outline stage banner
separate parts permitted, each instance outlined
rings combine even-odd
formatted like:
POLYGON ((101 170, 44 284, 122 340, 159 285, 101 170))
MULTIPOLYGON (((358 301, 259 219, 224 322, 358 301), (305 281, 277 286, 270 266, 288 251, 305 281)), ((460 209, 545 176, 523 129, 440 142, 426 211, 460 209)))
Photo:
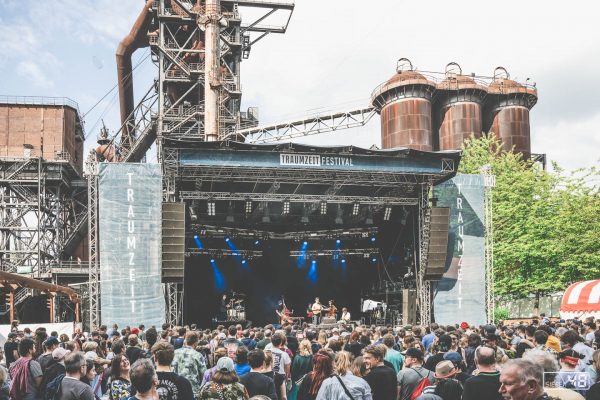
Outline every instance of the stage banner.
POLYGON ((117 323, 119 327, 143 325, 160 327, 165 320, 165 304, 161 283, 161 222, 162 184, 160 166, 156 164, 110 163, 100 163, 99 168, 98 184, 99 210, 99 235, 101 318, 102 323, 107 325, 117 323))
POLYGON ((445 272, 441 280, 433 284, 434 296, 434 321, 445 325, 459 323, 464 321, 477 325, 486 323, 485 287, 484 221, 484 180, 482 175, 473 175, 459 174, 452 179, 434 187, 434 196, 437 200, 437 207, 450 207, 450 219, 448 249, 445 272))

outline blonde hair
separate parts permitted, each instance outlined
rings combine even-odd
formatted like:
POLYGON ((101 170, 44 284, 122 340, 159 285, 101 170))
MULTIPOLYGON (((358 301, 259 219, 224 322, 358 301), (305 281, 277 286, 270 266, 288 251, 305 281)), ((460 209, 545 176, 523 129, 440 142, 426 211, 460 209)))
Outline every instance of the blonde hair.
POLYGON ((600 372, 600 349, 594 351, 592 357, 593 363, 593 367, 596 372, 600 372))
POLYGON ((4 385, 2 384, 6 383, 7 378, 7 374, 6 369, 2 368, 0 368, 0 385, 4 385))
POLYGON ((264 367, 267 368, 271 367, 272 365, 273 360, 272 353, 270 350, 265 350, 264 352, 265 358, 264 363, 264 367))
POLYGON ((312 350, 311 343, 308 339, 304 339, 299 343, 298 354, 301 356, 308 356, 312 355, 312 350))
POLYGON ((341 351, 336 354, 334 366, 336 371, 340 375, 345 375, 351 367, 352 363, 352 357, 350 353, 346 351, 341 351))
POLYGON ((321 331, 318 336, 318 338, 317 342, 323 347, 325 347, 327 344, 328 343, 327 338, 327 334, 323 331, 321 331))
POLYGON ((360 377, 364 377, 366 374, 366 367, 363 361, 363 356, 359 356, 355 358, 350 367, 350 370, 355 376, 360 377))

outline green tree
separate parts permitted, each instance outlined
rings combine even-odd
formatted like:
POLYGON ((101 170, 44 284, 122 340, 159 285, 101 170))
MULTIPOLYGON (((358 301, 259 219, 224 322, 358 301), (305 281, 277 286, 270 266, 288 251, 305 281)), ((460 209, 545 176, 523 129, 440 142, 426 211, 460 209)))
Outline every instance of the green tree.
POLYGON ((549 292, 563 290, 570 283, 578 280, 600 278, 600 242, 597 238, 599 230, 600 201, 598 186, 592 182, 600 176, 595 168, 577 171, 573 174, 567 175, 555 164, 551 172, 545 171, 537 164, 522 160, 520 155, 504 151, 494 135, 485 135, 480 138, 465 140, 459 172, 477 174, 483 165, 490 165, 496 178, 496 185, 493 191, 493 210, 495 290, 498 295, 513 296, 538 295, 549 292))

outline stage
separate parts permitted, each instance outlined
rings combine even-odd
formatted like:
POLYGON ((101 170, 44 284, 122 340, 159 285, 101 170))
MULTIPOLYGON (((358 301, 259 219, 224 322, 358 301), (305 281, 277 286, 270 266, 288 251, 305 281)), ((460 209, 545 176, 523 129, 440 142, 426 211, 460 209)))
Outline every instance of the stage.
POLYGON ((171 176, 166 185, 173 188, 174 201, 186 204, 184 295, 183 308, 184 322, 206 326, 218 315, 222 293, 233 291, 245 294, 245 319, 261 324, 277 322, 275 310, 282 297, 295 316, 305 316, 307 306, 318 296, 323 304, 333 299, 338 308, 347 307, 355 319, 359 319, 361 301, 370 287, 386 281, 418 280, 420 266, 426 259, 424 236, 428 228, 429 193, 433 186, 455 176, 461 152, 423 152, 409 149, 375 150, 352 147, 318 147, 286 143, 277 145, 253 145, 234 142, 190 142, 166 140, 162 175, 171 176))

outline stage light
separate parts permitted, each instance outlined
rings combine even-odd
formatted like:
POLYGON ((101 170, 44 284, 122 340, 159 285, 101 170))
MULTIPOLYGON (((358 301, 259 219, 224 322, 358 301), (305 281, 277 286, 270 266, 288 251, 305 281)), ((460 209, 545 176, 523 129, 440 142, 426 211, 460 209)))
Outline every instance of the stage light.
POLYGON ((208 216, 215 216, 216 214, 216 205, 214 201, 213 200, 209 200, 207 203, 207 212, 208 216))
POLYGON ((317 280, 317 262, 316 260, 312 260, 310 268, 308 273, 308 277, 311 283, 315 283, 317 280))
POLYGON ((215 263, 215 259, 214 258, 210 260, 211 263, 215 263))
POLYGON ((194 237, 194 239, 198 239, 198 235, 194 235, 193 239, 194 237))
POLYGON ((374 236, 372 236, 370 240, 372 241, 370 242, 375 242, 376 241, 376 237, 374 236))
POLYGON ((247 262, 247 260, 243 259, 241 262, 242 265, 245 265, 247 262))
POLYGON ((194 239, 194 240, 196 244, 197 248, 202 250, 204 248, 202 243, 197 234, 196 236, 195 234, 194 239))
POLYGON ((342 263, 346 263, 346 259, 342 259, 341 262, 342 263))
POLYGON ((353 204, 352 215, 357 217, 360 211, 360 203, 355 203, 353 204))
POLYGON ((392 208, 391 206, 386 206, 384 210, 384 221, 389 221, 391 216, 392 208))
POLYGON ((260 245, 260 240, 256 240, 254 243, 255 247, 256 246, 260 245))
POLYGON ((188 209, 189 209, 190 217, 191 222, 197 222, 197 215, 195 210, 193 206, 189 206, 188 209))
POLYGON ((229 242, 230 240, 229 236, 228 238, 227 236, 225 239, 226 242, 229 242))
POLYGON ((307 246, 308 244, 307 240, 306 242, 305 240, 303 243, 303 246, 307 246))
POLYGON ((248 199, 247 199, 245 203, 245 211, 247 214, 252 213, 252 201, 248 199))
POLYGON ((326 215, 327 213, 327 202, 323 201, 320 205, 320 214, 322 215, 326 215))
POLYGON ((290 203, 289 199, 287 199, 283 202, 283 206, 282 213, 284 215, 288 215, 290 212, 290 203))
POLYGON ((370 260, 374 263, 378 262, 377 261, 377 258, 375 257, 374 257, 370 260))
POLYGON ((337 238, 336 243, 338 246, 341 242, 341 240, 339 239, 338 240, 337 238))

